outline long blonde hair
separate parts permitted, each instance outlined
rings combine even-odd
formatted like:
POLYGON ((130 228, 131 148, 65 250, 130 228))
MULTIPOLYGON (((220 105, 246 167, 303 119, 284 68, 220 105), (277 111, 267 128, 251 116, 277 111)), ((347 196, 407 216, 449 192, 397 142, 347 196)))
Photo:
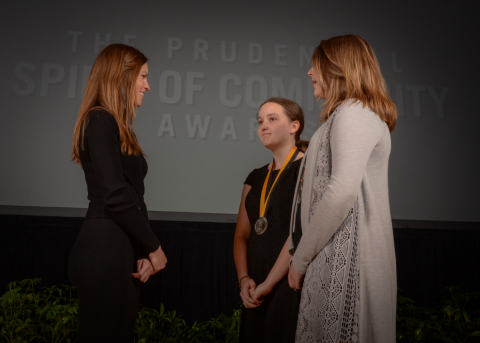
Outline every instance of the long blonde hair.
POLYGON ((84 149, 84 132, 88 122, 90 111, 97 109, 102 109, 110 113, 115 119, 119 127, 121 150, 124 154, 144 154, 138 142, 132 126, 136 112, 135 101, 135 92, 136 80, 142 67, 148 60, 140 51, 130 46, 119 44, 111 44, 102 50, 95 61, 88 79, 85 93, 74 130, 72 160, 76 163, 81 163, 79 151, 84 149))
POLYGON ((362 102, 364 107, 367 106, 383 120, 388 125, 390 132, 394 130, 397 118, 397 110, 395 105, 388 94, 387 88, 374 52, 370 45, 361 37, 354 35, 345 35, 321 41, 319 46, 314 51, 311 62, 317 76, 319 84, 323 89, 326 96, 320 116, 320 120, 325 121, 338 106, 351 98, 362 102))

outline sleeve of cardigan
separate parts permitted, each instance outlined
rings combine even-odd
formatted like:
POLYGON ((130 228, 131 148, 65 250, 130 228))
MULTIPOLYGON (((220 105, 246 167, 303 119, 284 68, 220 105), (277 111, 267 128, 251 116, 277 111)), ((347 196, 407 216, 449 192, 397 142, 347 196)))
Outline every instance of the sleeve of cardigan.
POLYGON ((85 138, 96 177, 104 199, 104 203, 115 221, 125 230, 133 236, 147 252, 152 252, 158 249, 160 244, 156 236, 150 228, 149 223, 142 214, 142 211, 138 204, 129 192, 125 178, 124 178, 120 155, 119 129, 115 119, 109 114, 105 112, 94 111, 90 116, 87 128, 86 127, 85 138))
POLYGON ((308 265, 329 240, 340 226, 353 206, 360 190, 362 180, 366 170, 367 163, 374 147, 379 141, 386 125, 378 116, 367 108, 362 108, 362 104, 355 104, 348 106, 344 106, 337 114, 332 125, 331 140, 332 172, 330 182, 325 191, 303 235, 293 257, 292 264, 297 273, 305 274, 308 265))

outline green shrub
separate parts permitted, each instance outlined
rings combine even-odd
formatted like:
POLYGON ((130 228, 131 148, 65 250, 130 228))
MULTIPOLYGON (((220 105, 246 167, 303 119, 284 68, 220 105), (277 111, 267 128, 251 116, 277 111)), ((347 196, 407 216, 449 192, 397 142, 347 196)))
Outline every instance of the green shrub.
POLYGON ((72 296, 73 287, 64 285, 60 288, 53 286, 49 288, 45 288, 39 293, 35 286, 40 283, 41 279, 27 279, 9 283, 7 290, 0 298, 0 342, 16 343, 25 342, 74 342, 78 340, 78 300, 72 296))
POLYGON ((212 342, 238 342, 238 337, 240 321, 240 314, 241 310, 235 310, 231 318, 222 314, 208 321, 199 323, 195 322, 192 326, 188 326, 181 317, 177 317, 175 311, 165 312, 163 303, 159 312, 153 309, 145 307, 141 308, 138 315, 135 329, 136 343, 159 342, 163 343, 176 342, 195 343, 212 342))
MULTIPOLYGON (((0 298, 0 343, 52 342, 57 343, 63 342, 68 343, 78 341, 78 299, 73 296, 75 290, 73 286, 64 285, 60 287, 54 286, 39 290, 40 279, 28 279, 9 283, 6 291, 0 298)), ((240 310, 235 310, 231 317, 222 314, 208 321, 199 323, 195 322, 192 326, 188 326, 185 321, 173 311, 165 312, 162 304, 159 312, 151 308, 141 307, 138 313, 135 330, 135 343, 157 342, 161 343, 174 342, 196 343, 211 342, 238 342, 238 336, 240 320, 240 310)))
MULTIPOLYGON (((74 287, 65 285, 39 289, 40 279, 28 279, 9 283, 6 291, 0 298, 0 343, 55 342, 73 343, 78 341, 78 299, 74 296, 75 292, 74 287)), ((397 342, 426 342, 431 343, 442 342, 463 343, 480 342, 480 293, 462 292, 458 285, 443 289, 441 299, 429 307, 417 305, 413 300, 403 296, 399 289, 397 307, 397 342)), ((142 306, 138 313, 135 330, 135 343, 167 343, 171 342, 194 343, 238 342, 241 309, 234 310, 232 317, 221 314, 215 318, 189 326, 175 311, 166 312, 162 304, 159 311, 142 306)))
POLYGON ((430 343, 443 342, 461 343, 476 342, 480 342, 480 293, 471 293, 461 292, 459 285, 443 288, 441 300, 428 307, 417 306, 413 300, 403 296, 399 288, 397 299, 397 342, 426 342, 430 343))

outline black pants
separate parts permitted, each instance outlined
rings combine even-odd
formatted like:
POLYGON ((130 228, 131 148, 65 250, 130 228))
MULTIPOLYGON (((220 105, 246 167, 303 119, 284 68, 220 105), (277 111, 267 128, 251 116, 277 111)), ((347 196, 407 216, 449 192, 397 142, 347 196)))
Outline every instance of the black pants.
POLYGON ((139 288, 140 282, 132 277, 131 273, 136 271, 136 242, 110 218, 91 218, 84 221, 79 234, 69 258, 69 277, 77 289, 79 300, 79 330, 81 343, 108 342, 120 343, 124 342, 133 343, 135 322, 138 310, 139 300, 139 288))

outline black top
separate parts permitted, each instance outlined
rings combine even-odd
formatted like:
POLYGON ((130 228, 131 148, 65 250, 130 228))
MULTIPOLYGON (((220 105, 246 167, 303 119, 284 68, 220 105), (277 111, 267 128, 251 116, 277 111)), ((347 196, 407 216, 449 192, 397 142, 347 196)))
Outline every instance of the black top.
MULTIPOLYGON (((289 168, 283 171, 271 192, 268 208, 265 215, 268 221, 268 229, 261 235, 257 235, 254 229, 254 225, 259 216, 260 208, 260 198, 264 182, 268 172, 267 166, 252 171, 244 183, 252 187, 245 199, 245 205, 252 231, 248 244, 247 257, 248 273, 257 285, 263 283, 274 265, 289 235, 291 213, 293 198, 301 160, 300 159, 291 164, 289 168)), ((294 292, 289 286, 286 274, 274 287, 270 293, 266 295, 263 302, 259 307, 250 309, 242 308, 239 343, 290 343, 295 341, 295 336, 300 299, 300 292, 294 292)), ((270 178, 274 179, 278 175, 279 169, 271 173, 270 178)))
MULTIPOLYGON (((265 215, 268 221, 268 227, 265 233, 258 235, 255 233, 254 226, 256 221, 259 217, 260 209, 260 200, 262 188, 268 172, 268 165, 258 169, 253 170, 244 183, 252 187, 245 199, 245 205, 252 231, 248 244, 247 261, 249 276, 254 279, 257 285, 261 283, 265 280, 276 261, 289 235, 291 212, 295 188, 301 162, 300 158, 291 164, 289 168, 283 171, 270 196, 267 212, 265 215)), ((271 174, 270 178, 275 178, 278 174, 279 170, 274 170, 271 174)), ((266 197, 270 190, 268 188, 266 197)))
POLYGON ((80 158, 85 175, 88 191, 88 198, 90 202, 86 217, 90 218, 99 217, 112 217, 116 223, 135 238, 147 252, 152 252, 158 249, 160 243, 150 228, 147 210, 144 200, 144 185, 143 181, 146 175, 148 167, 143 155, 130 155, 122 154, 119 138, 119 127, 114 117, 104 110, 95 110, 90 113, 88 123, 85 129, 84 142, 84 150, 80 150, 80 158))

